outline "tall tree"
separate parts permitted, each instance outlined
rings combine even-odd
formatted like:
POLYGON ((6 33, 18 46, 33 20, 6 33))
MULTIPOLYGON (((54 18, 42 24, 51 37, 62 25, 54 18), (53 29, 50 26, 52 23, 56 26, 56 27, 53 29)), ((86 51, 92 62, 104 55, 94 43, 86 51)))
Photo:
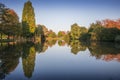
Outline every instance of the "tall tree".
POLYGON ((23 32, 23 36, 27 38, 28 37, 33 37, 35 32, 36 27, 35 22, 35 17, 34 8, 32 7, 32 3, 28 0, 24 5, 22 17, 22 24, 23 32))

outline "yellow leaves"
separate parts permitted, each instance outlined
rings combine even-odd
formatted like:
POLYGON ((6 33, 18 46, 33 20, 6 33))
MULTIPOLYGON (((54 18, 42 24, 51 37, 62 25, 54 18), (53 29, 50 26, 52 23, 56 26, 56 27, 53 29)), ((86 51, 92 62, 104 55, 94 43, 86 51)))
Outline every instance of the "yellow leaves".
POLYGON ((35 54, 35 47, 31 47, 29 51, 30 54, 35 54))
POLYGON ((30 24, 29 27, 30 32, 33 33, 35 32, 35 26, 32 24, 30 24))

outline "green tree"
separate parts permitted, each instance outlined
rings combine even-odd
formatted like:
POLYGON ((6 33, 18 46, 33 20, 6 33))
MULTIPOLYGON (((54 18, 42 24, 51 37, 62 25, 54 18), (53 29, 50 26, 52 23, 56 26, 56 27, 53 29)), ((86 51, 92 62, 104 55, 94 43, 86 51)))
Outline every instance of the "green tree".
POLYGON ((116 28, 104 28, 101 33, 101 41, 113 41, 114 42, 116 38, 116 37, 120 35, 120 30, 116 28))
POLYGON ((76 23, 72 25, 71 28, 71 32, 70 33, 71 39, 76 40, 81 39, 87 37, 83 35, 87 34, 88 31, 87 28, 83 27, 81 27, 77 24, 76 23), (83 38, 83 36, 84 36, 84 37, 83 38))
POLYGON ((41 24, 40 26, 39 24, 36 28, 35 32, 36 36, 40 36, 44 34, 43 31, 41 24))
POLYGON ((35 32, 36 36, 41 38, 41 41, 44 41, 45 39, 45 32, 44 34, 45 30, 44 32, 44 27, 47 29, 44 25, 37 25, 35 32))
POLYGON ((80 33, 79 40, 83 41, 87 41, 89 36, 88 37, 88 33, 87 35, 88 31, 87 28, 83 27, 80 27, 80 33))
MULTIPOLYGON (((97 23, 93 23, 91 24, 89 29, 88 32, 90 35, 90 40, 95 41, 100 41, 101 39, 102 36, 103 38, 102 33, 103 35, 102 30, 103 32, 104 28, 100 23, 96 22, 97 23)), ((104 35, 105 35, 105 34, 104 33, 104 35)))
POLYGON ((66 33, 63 31, 59 31, 58 33, 58 37, 64 37, 66 33))
POLYGON ((55 38, 56 37, 56 33, 51 30, 48 32, 47 38, 48 37, 55 38))
POLYGON ((63 39, 68 45, 70 41, 70 33, 68 32, 66 35, 65 34, 63 39))
POLYGON ((71 27, 71 35, 70 33, 71 39, 76 40, 74 39, 79 39, 80 33, 80 26, 77 26, 79 25, 75 23, 75 25, 74 23, 71 27))
POLYGON ((27 1, 24 5, 22 17, 22 24, 23 32, 23 36, 27 38, 29 37, 33 37, 34 36, 35 28, 36 30, 35 17, 34 8, 32 7, 32 3, 29 1, 27 1))
POLYGON ((47 26, 41 25, 43 29, 43 32, 45 36, 47 35, 49 31, 48 32, 48 28, 45 27, 47 26))

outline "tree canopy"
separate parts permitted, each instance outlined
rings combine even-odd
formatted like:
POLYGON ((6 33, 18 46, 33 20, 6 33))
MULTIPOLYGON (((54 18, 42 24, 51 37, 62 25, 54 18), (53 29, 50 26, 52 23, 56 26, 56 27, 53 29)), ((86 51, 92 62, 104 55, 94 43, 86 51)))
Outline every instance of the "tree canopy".
POLYGON ((24 5, 22 17, 22 26, 23 30, 22 28, 23 32, 23 36, 26 37, 33 37, 34 36, 35 28, 36 30, 35 17, 34 8, 32 7, 32 3, 29 1, 27 1, 24 5))
POLYGON ((8 9, 10 8, 5 7, 5 5, 2 6, 0 6, 0 13, 1 11, 0 17, 1 21, 0 22, 0 29, 1 33, 3 33, 9 36, 20 35, 20 29, 21 31, 19 23, 19 18, 15 11, 12 9, 8 9))

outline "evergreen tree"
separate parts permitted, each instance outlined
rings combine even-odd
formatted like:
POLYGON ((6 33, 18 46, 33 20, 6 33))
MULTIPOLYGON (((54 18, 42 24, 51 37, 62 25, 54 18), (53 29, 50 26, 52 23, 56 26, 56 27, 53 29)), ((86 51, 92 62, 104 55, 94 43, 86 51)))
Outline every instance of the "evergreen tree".
POLYGON ((35 22, 35 17, 34 8, 32 7, 32 3, 29 1, 27 1, 24 5, 22 17, 22 21, 23 35, 25 37, 33 37, 35 32, 36 27, 35 22))

